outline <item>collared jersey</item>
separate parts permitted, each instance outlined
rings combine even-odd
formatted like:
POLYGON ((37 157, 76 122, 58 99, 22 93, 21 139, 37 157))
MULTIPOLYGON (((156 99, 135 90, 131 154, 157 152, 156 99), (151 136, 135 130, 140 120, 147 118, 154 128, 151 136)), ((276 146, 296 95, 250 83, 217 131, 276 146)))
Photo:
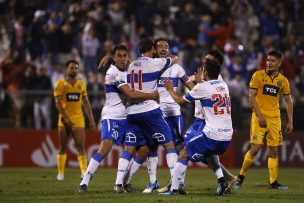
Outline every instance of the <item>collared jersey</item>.
POLYGON ((259 70, 254 73, 250 82, 249 87, 252 89, 257 89, 257 93, 256 100, 262 114, 269 117, 275 117, 280 116, 280 110, 279 101, 281 92, 285 95, 287 95, 291 93, 291 91, 288 80, 286 77, 279 73, 276 77, 272 79, 266 72, 265 70, 259 70))
POLYGON ((115 65, 111 65, 109 69, 107 70, 105 80, 105 92, 106 98, 104 106, 102 110, 102 119, 113 119, 117 120, 126 119, 126 104, 127 100, 126 96, 121 93, 119 89, 122 85, 127 85, 126 80, 126 72, 119 70, 115 65))
POLYGON ((158 84, 157 84, 160 100, 160 109, 161 109, 164 116, 165 117, 181 115, 180 105, 178 105, 168 92, 163 85, 163 79, 168 78, 173 81, 174 90, 176 91, 178 87, 179 79, 184 84, 190 81, 184 70, 180 65, 176 64, 174 64, 165 71, 164 72, 159 79, 158 84))
MULTIPOLYGON (((84 81, 77 79, 75 83, 73 85, 70 83, 65 79, 60 79, 55 83, 54 92, 54 97, 61 96, 62 96, 62 104, 65 111, 67 115, 72 121, 74 120, 78 122, 83 122, 84 118, 82 108, 82 98, 87 95, 87 90, 84 81)), ((59 124, 63 116, 59 115, 59 124)))
MULTIPOLYGON (((144 57, 140 57, 131 63, 128 69, 127 74, 127 80, 128 84, 132 91, 137 91, 147 93, 151 93, 157 89, 157 82, 162 70, 170 66, 171 62, 170 58, 156 58, 144 57)), ((132 103, 128 106, 127 110, 127 114, 134 114, 146 112, 159 108, 159 104, 153 100, 144 100, 146 101, 132 103)))
POLYGON ((205 127, 203 128, 203 132, 211 139, 221 141, 227 141, 231 140, 232 134, 233 133, 231 115, 231 107, 228 86, 224 81, 218 80, 210 80, 202 83, 197 84, 189 93, 184 96, 184 100, 189 102, 196 100, 200 100, 201 109, 201 113, 205 115, 205 119, 206 123, 205 127))

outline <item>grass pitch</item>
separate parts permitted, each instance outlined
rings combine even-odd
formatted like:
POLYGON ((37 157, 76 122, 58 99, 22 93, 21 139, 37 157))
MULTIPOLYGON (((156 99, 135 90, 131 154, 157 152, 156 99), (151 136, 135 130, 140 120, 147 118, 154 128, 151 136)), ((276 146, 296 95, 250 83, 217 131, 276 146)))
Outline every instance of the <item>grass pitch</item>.
MULTIPOLYGON (((133 203, 138 202, 144 203, 151 202, 155 203, 160 202, 181 202, 185 203, 206 202, 236 202, 240 203, 247 202, 294 202, 304 202, 304 177, 303 169, 279 169, 280 182, 289 186, 288 190, 281 190, 269 189, 267 182, 268 178, 268 168, 257 169, 251 168, 244 182, 243 187, 239 190, 233 190, 232 193, 219 197, 214 195, 217 185, 216 179, 210 169, 191 169, 187 171, 186 180, 188 194, 182 196, 164 197, 154 193, 150 194, 132 193, 117 194, 112 191, 116 176, 116 170, 112 169, 99 169, 90 183, 88 193, 80 195, 76 193, 76 188, 80 182, 80 173, 78 169, 66 169, 65 176, 65 180, 61 182, 56 181, 56 169, 33 169, 29 168, 5 169, 0 169, 0 202, 62 202, 66 203, 71 202, 121 202, 125 203, 129 202, 133 203)), ((148 176, 146 170, 142 169, 134 177, 132 182, 140 192, 148 185, 148 176)), ((165 186, 169 178, 169 173, 167 169, 160 169, 158 172, 158 180, 161 186, 165 186)), ((237 174, 237 169, 231 171, 237 174)))

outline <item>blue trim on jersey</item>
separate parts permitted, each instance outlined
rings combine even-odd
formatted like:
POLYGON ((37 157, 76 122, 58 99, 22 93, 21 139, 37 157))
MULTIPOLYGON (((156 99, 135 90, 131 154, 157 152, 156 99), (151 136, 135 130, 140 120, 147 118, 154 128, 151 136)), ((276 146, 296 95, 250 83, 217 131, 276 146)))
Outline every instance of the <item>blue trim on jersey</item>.
POLYGON ((184 95, 184 98, 189 101, 191 101, 195 100, 194 97, 192 97, 190 93, 186 93, 188 94, 184 95))
MULTIPOLYGON (((121 91, 117 88, 118 84, 114 84, 110 85, 106 84, 105 87, 105 93, 113 93, 111 92, 121 93, 121 91)), ((121 84, 123 83, 118 83, 121 84)))
MULTIPOLYGON (((178 87, 178 78, 169 77, 169 79, 173 81, 173 85, 174 87, 178 87)), ((167 77, 160 77, 159 80, 160 80, 157 85, 157 87, 164 87, 163 83, 160 81, 162 80, 166 78, 167 77)))
MULTIPOLYGON (((142 82, 148 82, 157 80, 159 76, 160 72, 158 71, 150 73, 143 73, 142 76, 142 82)), ((134 75, 134 82, 137 83, 138 83, 138 75, 136 72, 134 75)), ((127 82, 130 83, 131 79, 131 74, 127 74, 127 82)))
POLYGON ((170 58, 166 58, 166 63, 164 67, 164 68, 168 68, 171 64, 171 59, 170 58))
MULTIPOLYGON (((215 103, 216 103, 220 100, 218 99, 214 100, 208 99, 203 99, 201 100, 200 101, 201 105, 207 107, 213 107, 215 103)), ((218 107, 226 107, 226 106, 225 102, 226 103, 224 99, 223 98, 223 102, 221 106, 218 107)))

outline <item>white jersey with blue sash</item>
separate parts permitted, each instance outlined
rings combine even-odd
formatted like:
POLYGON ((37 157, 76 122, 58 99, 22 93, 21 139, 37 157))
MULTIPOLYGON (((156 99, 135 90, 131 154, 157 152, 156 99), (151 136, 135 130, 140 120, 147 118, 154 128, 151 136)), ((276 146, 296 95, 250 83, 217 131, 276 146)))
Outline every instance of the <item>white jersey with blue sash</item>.
POLYGON ((126 97, 122 94, 121 93, 118 88, 122 86, 127 84, 126 81, 126 72, 122 71, 119 70, 115 65, 111 65, 109 69, 107 70, 105 80, 105 92, 106 98, 104 106, 102 110, 102 119, 113 119, 117 120, 126 119, 126 97))
POLYGON ((229 93, 228 86, 224 81, 220 80, 210 80, 205 82, 197 84, 189 93, 184 96, 184 99, 189 102, 196 100, 200 100, 201 110, 201 114, 205 115, 206 125, 203 130, 203 131, 208 138, 219 141, 230 141, 232 136, 233 130, 232 126, 231 113, 231 109, 229 93))
MULTIPOLYGON (((157 82, 162 70, 170 66, 171 62, 170 58, 156 58, 144 57, 140 57, 131 63, 128 69, 127 74, 127 81, 129 86, 133 91, 137 91, 147 93, 151 93, 157 90, 157 82)), ((146 101, 130 103, 127 109, 127 114, 134 114, 146 112, 159 108, 159 104, 153 100, 146 100, 146 101)))
POLYGON ((160 109, 161 109, 164 116, 165 117, 181 115, 180 106, 174 100, 169 93, 165 88, 162 83, 163 79, 168 78, 173 81, 174 90, 176 91, 178 87, 179 80, 181 80, 184 84, 189 81, 189 79, 185 72, 185 71, 180 65, 176 64, 174 64, 165 71, 161 76, 158 82, 158 90, 160 98, 160 109))

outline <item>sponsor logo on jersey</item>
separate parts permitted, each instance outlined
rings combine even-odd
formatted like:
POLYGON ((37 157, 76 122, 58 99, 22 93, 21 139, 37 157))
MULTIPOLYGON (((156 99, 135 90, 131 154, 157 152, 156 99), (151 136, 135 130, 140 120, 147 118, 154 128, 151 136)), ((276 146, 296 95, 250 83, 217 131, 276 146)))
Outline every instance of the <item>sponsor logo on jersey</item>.
POLYGON ((279 80, 277 82, 278 87, 282 87, 282 82, 283 81, 279 80))
POLYGON ((266 83, 263 87, 263 93, 264 95, 277 96, 279 92, 280 87, 279 89, 279 87, 267 84, 266 83))
POLYGON ((80 93, 67 93, 66 96, 66 100, 69 102, 76 102, 80 100, 80 93))

